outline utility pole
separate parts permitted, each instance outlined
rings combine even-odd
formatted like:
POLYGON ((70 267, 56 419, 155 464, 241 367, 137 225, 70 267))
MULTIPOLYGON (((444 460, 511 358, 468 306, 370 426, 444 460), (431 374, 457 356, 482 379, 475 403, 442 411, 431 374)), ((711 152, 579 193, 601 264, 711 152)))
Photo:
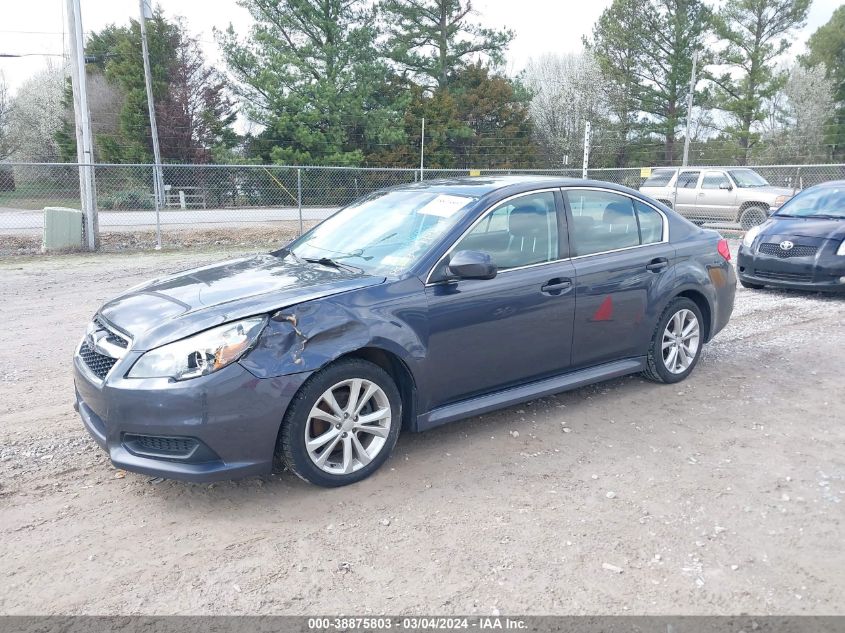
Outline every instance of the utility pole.
POLYGON ((586 179, 588 176, 588 169, 590 148, 591 136, 591 122, 587 121, 585 125, 584 148, 583 161, 582 174, 582 178, 586 179))
POLYGON ((95 251, 98 246, 98 225, 94 171, 94 158, 89 109, 88 107, 83 35, 81 20, 80 0, 66 0, 66 8, 68 19, 68 29, 70 36, 70 51, 71 73, 75 120, 77 155, 77 161, 79 165, 80 193, 80 200, 85 223, 86 243, 87 250, 95 251))
POLYGON ((687 113, 686 130, 683 155, 682 166, 687 166, 688 162, 692 116, 692 112, 694 96, 694 91, 696 83, 696 69, 698 54, 696 50, 693 55, 691 76, 688 96, 687 101, 687 113))
POLYGON ((423 179, 424 169, 424 146, 425 124, 425 119, 423 116, 421 124, 421 133, 420 156, 420 181, 424 180, 423 179))
POLYGON ((156 220, 156 249, 161 249, 160 211, 163 201, 164 186, 161 171, 161 160, 156 120, 148 47, 146 27, 146 20, 153 17, 146 0, 140 0, 140 29, 142 44, 142 51, 149 116, 154 157, 153 175, 154 185, 154 197, 156 220))

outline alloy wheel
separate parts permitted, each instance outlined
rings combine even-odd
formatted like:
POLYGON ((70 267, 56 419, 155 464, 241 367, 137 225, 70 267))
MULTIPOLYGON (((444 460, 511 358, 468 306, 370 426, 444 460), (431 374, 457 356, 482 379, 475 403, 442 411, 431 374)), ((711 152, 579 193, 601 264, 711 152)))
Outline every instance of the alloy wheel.
POLYGON ((310 458, 317 467, 330 474, 349 474, 366 466, 379 454, 386 444, 392 422, 392 414, 389 400, 383 389, 377 383, 361 378, 352 378, 337 383, 325 391, 317 400, 310 411, 305 428, 306 449, 310 458))
POLYGON ((674 374, 680 374, 688 369, 698 353, 700 341, 700 326, 696 316, 690 309, 681 309, 670 318, 663 333, 661 346, 663 362, 667 370, 674 374))

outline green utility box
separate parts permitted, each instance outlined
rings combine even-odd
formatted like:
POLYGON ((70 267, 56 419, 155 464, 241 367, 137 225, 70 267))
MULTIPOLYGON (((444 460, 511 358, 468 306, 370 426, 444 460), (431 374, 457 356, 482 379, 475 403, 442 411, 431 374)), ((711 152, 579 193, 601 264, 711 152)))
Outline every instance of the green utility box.
POLYGON ((42 252, 65 250, 80 250, 83 245, 83 212, 75 209, 56 207, 48 207, 44 209, 43 233, 42 252))

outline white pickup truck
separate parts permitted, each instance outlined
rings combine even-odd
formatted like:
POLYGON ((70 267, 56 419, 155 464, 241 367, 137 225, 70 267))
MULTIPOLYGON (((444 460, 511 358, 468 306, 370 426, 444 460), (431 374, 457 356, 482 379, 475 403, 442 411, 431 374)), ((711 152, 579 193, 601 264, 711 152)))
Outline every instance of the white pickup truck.
POLYGON ((778 208, 794 194, 793 189, 772 186, 754 170, 747 168, 724 168, 691 167, 687 168, 655 168, 640 188, 641 192, 665 204, 696 224, 714 221, 738 222, 744 230, 763 223, 772 211, 778 208))

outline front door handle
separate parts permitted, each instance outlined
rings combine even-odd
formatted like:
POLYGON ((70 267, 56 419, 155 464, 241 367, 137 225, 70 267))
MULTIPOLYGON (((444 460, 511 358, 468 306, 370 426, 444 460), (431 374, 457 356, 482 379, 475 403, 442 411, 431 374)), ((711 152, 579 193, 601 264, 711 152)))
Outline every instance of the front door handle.
POLYGON ((652 260, 646 266, 646 270, 657 273, 661 272, 667 268, 669 264, 668 259, 660 257, 662 258, 656 258, 652 260))
POLYGON ((569 288, 572 286, 572 280, 568 278, 556 278, 548 281, 541 287, 541 291, 545 293, 559 292, 569 288))

